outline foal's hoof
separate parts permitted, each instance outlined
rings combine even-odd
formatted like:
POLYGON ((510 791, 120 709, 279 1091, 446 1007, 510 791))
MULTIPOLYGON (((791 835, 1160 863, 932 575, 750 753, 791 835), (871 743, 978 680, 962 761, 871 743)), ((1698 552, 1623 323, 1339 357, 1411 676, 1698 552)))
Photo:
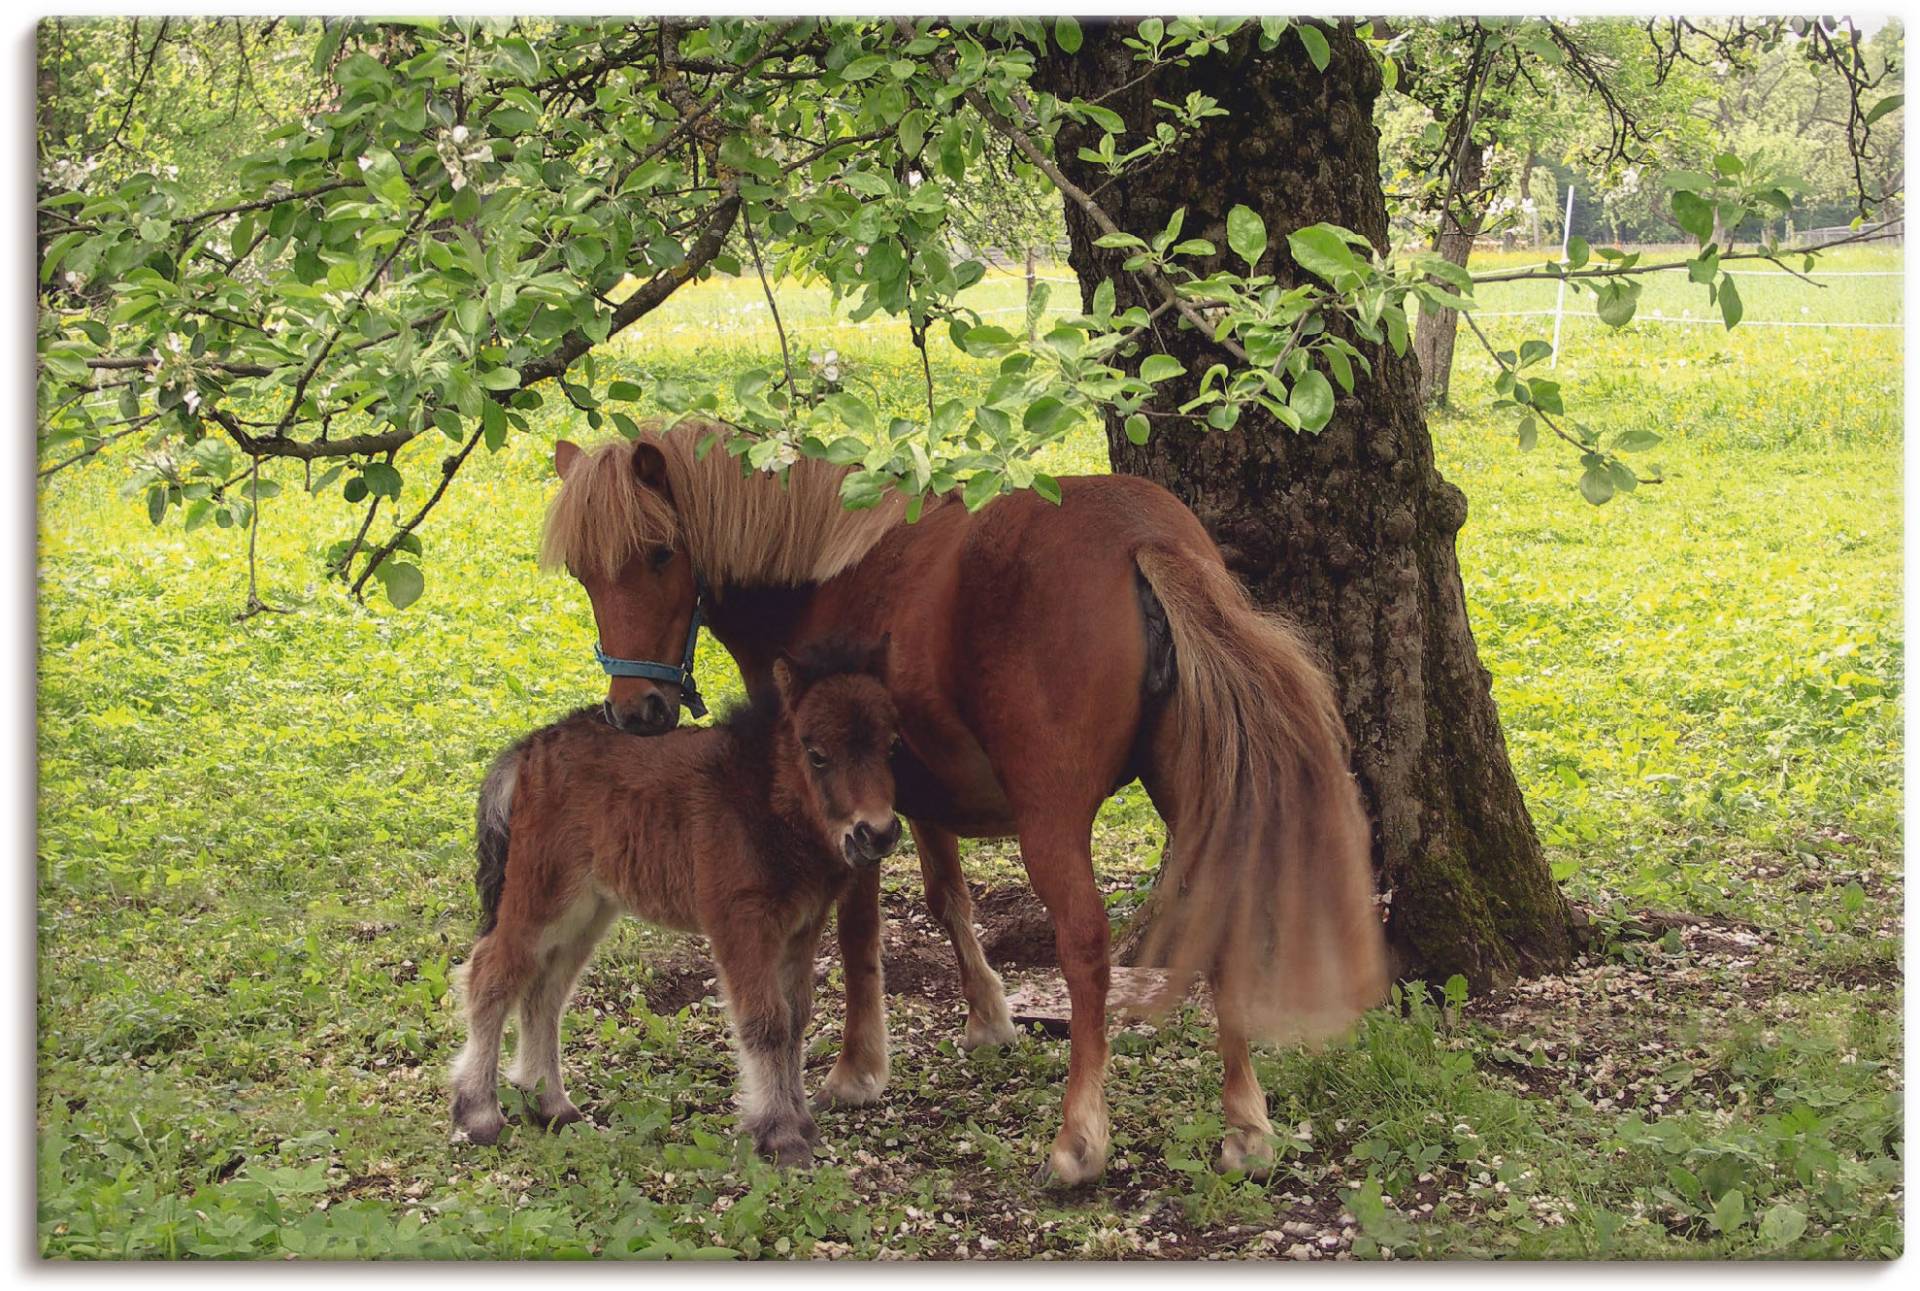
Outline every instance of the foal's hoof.
POLYGON ((1070 1140, 1058 1137, 1049 1155, 1036 1170, 1033 1181, 1042 1187, 1071 1188, 1093 1182, 1104 1173, 1106 1155, 1077 1135, 1070 1140))
POLYGON ((453 1110, 453 1125, 452 1142, 485 1146, 496 1143, 506 1123, 500 1107, 494 1102, 491 1107, 481 1104, 471 1105, 457 1101, 453 1110))
POLYGON ((756 1140, 756 1150, 762 1158, 781 1168, 797 1168, 811 1165, 814 1153, 813 1145, 797 1126, 783 1128, 756 1140))
POLYGON ((859 1072, 836 1065, 830 1072, 812 1101, 814 1107, 820 1109, 836 1106, 849 1107, 861 1107, 873 1105, 880 1101, 887 1082, 887 1072, 859 1072))
POLYGON ((1271 1173, 1275 1163, 1275 1155, 1269 1134, 1258 1131, 1237 1129, 1229 1132, 1223 1140, 1218 1160, 1218 1167, 1222 1172, 1238 1171, 1251 1177, 1263 1179, 1271 1173))

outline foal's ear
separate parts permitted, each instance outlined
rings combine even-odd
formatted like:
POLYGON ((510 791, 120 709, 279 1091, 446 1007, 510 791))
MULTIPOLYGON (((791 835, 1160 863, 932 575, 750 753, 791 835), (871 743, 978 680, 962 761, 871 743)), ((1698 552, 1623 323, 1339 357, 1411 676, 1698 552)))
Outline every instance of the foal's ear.
POLYGON ((663 494, 669 493, 667 469, 664 455, 658 446, 643 439, 635 441, 632 455, 633 471, 636 478, 642 485, 663 494))
POLYGON ((582 455, 582 449, 566 439, 556 441, 554 451, 554 463, 557 474, 564 479, 574 464, 582 455))
POLYGON ((883 684, 888 680, 891 632, 883 634, 869 649, 863 670, 883 684))
POLYGON ((774 683, 784 709, 791 715, 797 708, 803 686, 797 667, 787 655, 782 654, 774 662, 772 672, 774 683))

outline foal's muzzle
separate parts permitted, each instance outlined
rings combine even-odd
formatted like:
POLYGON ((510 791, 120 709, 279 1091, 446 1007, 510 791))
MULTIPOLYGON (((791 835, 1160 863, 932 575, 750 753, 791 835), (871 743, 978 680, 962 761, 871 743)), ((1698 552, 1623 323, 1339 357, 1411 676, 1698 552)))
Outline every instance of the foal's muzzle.
POLYGON ((901 838, 902 832, 899 820, 895 817, 890 819, 884 829, 876 830, 866 821, 857 822, 843 838, 843 853, 848 863, 859 868, 869 868, 876 865, 895 850, 901 838))

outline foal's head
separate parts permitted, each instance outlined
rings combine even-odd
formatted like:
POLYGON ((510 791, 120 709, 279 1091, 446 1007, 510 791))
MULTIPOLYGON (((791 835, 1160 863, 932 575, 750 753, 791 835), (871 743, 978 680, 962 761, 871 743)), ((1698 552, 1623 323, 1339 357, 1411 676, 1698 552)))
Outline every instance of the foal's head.
POLYGON ((777 659, 773 671, 785 714, 780 757, 792 762, 814 812, 851 866, 871 867, 893 851, 900 839, 902 829, 894 813, 894 780, 890 762, 898 745, 896 712, 885 685, 888 640, 884 637, 876 644, 830 643, 777 659))
MULTIPOLYGON (((611 660, 655 663, 676 669, 684 660, 697 599, 695 573, 680 533, 663 453, 650 442, 616 443, 588 452, 563 439, 555 445, 555 467, 564 481, 549 516, 541 560, 550 566, 563 564, 584 586, 592 604, 602 653, 611 660)), ((611 675, 605 713, 610 724, 639 735, 659 734, 678 724, 683 686, 660 677, 611 675)))

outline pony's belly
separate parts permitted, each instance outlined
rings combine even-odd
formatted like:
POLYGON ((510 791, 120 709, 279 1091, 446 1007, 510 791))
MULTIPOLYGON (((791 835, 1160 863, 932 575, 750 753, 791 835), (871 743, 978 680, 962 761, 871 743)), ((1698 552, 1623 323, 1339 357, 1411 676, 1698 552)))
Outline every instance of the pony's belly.
POLYGON ((973 746, 978 759, 943 757, 937 766, 930 766, 912 752, 903 753, 896 765, 896 809, 909 820, 930 823, 962 837, 1006 837, 1016 832, 1011 808, 983 753, 973 746))

